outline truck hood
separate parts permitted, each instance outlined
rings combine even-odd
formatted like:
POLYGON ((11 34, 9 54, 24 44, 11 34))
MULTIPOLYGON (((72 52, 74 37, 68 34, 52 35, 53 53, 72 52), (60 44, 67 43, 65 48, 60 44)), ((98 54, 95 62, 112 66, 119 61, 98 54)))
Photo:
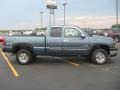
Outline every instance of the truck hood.
POLYGON ((94 36, 92 36, 91 39, 95 39, 102 40, 108 40, 112 41, 114 40, 110 37, 108 37, 96 35, 94 36))

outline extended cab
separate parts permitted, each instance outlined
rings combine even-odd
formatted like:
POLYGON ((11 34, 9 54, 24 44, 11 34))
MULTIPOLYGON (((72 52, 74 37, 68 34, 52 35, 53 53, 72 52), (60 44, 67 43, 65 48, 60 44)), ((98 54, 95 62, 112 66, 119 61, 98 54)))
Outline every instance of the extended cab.
POLYGON ((3 37, 2 36, 3 40, 0 40, 3 43, 4 47, 4 51, 7 52, 11 53, 16 54, 16 59, 18 63, 23 65, 28 64, 32 62, 34 57, 35 57, 38 55, 42 55, 59 56, 80 56, 78 55, 84 56, 88 56, 94 63, 98 64, 102 64, 106 63, 109 59, 109 57, 113 57, 117 55, 117 49, 115 48, 115 44, 112 38, 101 36, 91 36, 84 32, 85 31, 79 28, 80 27, 68 26, 51 26, 47 28, 46 36, 33 35, 25 36, 9 36, 3 37))

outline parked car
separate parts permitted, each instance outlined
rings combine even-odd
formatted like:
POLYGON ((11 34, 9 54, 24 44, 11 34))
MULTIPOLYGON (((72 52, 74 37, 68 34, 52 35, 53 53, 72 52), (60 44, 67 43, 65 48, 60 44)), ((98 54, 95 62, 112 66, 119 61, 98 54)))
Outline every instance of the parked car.
POLYGON ((88 28, 84 28, 83 30, 88 34, 91 36, 96 35, 98 35, 98 32, 96 30, 88 28))
POLYGON ((2 34, 2 36, 0 36, 0 48, 3 49, 5 45, 5 38, 2 34))
POLYGON ((116 42, 119 42, 120 40, 120 29, 109 29, 104 31, 103 30, 103 35, 108 37, 112 37, 116 42))
POLYGON ((3 43, 4 47, 3 51, 11 53, 16 54, 16 59, 18 63, 23 65, 28 64, 32 62, 34 57, 36 57, 37 55, 41 55, 60 56, 86 56, 90 58, 92 62, 96 63, 97 64, 103 64, 109 61, 109 56, 112 57, 116 56, 117 54, 117 49, 115 46, 115 44, 112 38, 101 36, 91 36, 87 34, 84 30, 78 27, 70 26, 50 26, 52 27, 48 27, 46 33, 47 31, 46 36, 39 36, 35 35, 31 36, 8 36, 1 38, 0 42, 1 41, 3 43))

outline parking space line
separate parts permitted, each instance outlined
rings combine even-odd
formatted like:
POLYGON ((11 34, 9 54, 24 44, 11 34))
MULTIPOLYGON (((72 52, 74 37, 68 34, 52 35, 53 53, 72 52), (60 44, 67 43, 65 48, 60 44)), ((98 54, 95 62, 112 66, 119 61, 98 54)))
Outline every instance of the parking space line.
POLYGON ((80 66, 80 64, 69 61, 65 60, 61 60, 63 61, 75 66, 78 67, 80 66))
POLYGON ((19 74, 18 73, 13 66, 10 61, 10 59, 9 61, 6 55, 1 48, 0 51, 2 55, 7 63, 12 72, 15 77, 19 77, 19 74))

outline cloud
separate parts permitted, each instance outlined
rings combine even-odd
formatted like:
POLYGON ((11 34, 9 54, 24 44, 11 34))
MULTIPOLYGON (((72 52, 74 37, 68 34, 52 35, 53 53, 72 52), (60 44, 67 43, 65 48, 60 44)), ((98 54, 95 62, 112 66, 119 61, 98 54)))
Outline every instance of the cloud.
MULTIPOLYGON (((69 25, 73 25, 78 26, 82 28, 89 28, 87 27, 92 28, 99 28, 97 29, 102 28, 109 28, 114 24, 116 23, 116 17, 114 16, 70 16, 66 17, 66 24, 69 25)), ((10 26, 4 27, 3 28, 1 27, 0 29, 10 29, 19 30, 24 29, 22 30, 34 29, 40 27, 41 22, 39 21, 41 20, 36 21, 35 19, 34 21, 24 22, 19 22, 10 26)), ((56 25, 63 25, 63 21, 64 21, 63 17, 56 17, 56 25)), ((44 19, 43 26, 48 26, 49 21, 46 19, 46 21, 44 17, 44 19)), ((119 24, 120 22, 120 16, 119 18, 119 24)))
MULTIPOLYGON (((76 25, 82 27, 89 28, 87 27, 94 28, 109 28, 114 24, 116 23, 116 17, 114 16, 75 16, 77 17, 73 16, 70 16, 66 18, 66 23, 72 25, 76 25)), ((60 17, 57 19, 60 25, 61 20, 63 22, 64 19, 61 17, 60 17)), ((120 18, 119 16, 119 20, 120 22, 120 18)))

